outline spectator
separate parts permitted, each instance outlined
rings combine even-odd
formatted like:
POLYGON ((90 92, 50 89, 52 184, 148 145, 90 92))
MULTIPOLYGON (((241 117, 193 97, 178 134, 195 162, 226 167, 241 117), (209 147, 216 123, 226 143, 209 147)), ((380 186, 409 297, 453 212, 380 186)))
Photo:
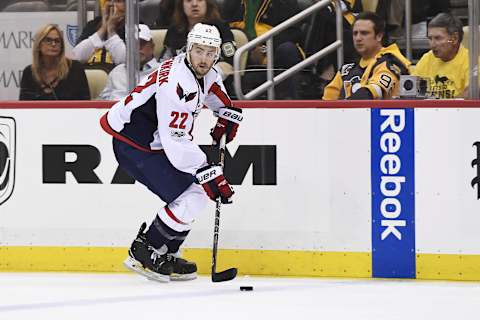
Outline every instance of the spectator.
MULTIPOLYGON (((106 86, 99 96, 100 99, 107 100, 118 100, 129 94, 127 79, 127 68, 126 64, 120 64, 113 69, 109 74, 106 86)), ((139 29, 140 47, 139 45, 140 63, 140 78, 144 78, 146 76, 158 67, 158 63, 154 56, 154 45, 150 29, 145 24, 140 24, 139 29)))
POLYGON ((429 80, 429 94, 433 97, 443 99, 462 97, 466 97, 469 83, 469 53, 467 49, 461 45, 463 37, 463 26, 461 21, 456 17, 448 13, 440 13, 431 20, 428 26, 428 36, 431 50, 422 56, 415 68, 413 74, 425 78, 429 80))
MULTIPOLYGON (((230 0, 225 2, 224 7, 225 19, 230 22, 230 27, 240 29, 244 31, 249 39, 251 40, 263 34, 300 11, 297 0, 230 0)), ((302 34, 300 28, 295 25, 285 30, 281 33, 273 38, 274 44, 274 61, 276 69, 287 69, 300 62, 304 57, 303 51, 299 45, 302 39, 302 34)), ((294 99, 297 97, 296 82, 292 77, 277 86, 277 97, 285 99, 294 99)), ((266 65, 266 47, 263 45, 252 50, 250 54, 249 61, 250 65, 266 65)))
POLYGON ((220 33, 222 41, 220 61, 217 64, 217 69, 220 73, 227 89, 231 86, 231 77, 229 77, 232 73, 233 58, 236 48, 233 35, 228 24, 222 21, 218 7, 215 0, 178 0, 176 4, 173 19, 173 23, 168 30, 164 42, 165 47, 160 58, 161 61, 168 59, 180 53, 185 51, 185 47, 188 33, 196 23, 204 23, 216 26, 220 33))
POLYGON ((382 46, 385 28, 385 21, 377 15, 371 12, 363 12, 357 16, 353 28, 353 40, 354 46, 361 58, 358 63, 352 63, 343 65, 334 78, 326 88, 323 97, 324 100, 348 99, 355 99, 359 100, 368 99, 389 99, 394 96, 398 96, 399 88, 399 79, 401 74, 409 74, 410 63, 401 53, 397 45, 393 44, 387 47, 382 46))
POLYGON ((62 32, 57 25, 50 24, 41 28, 35 35, 33 47, 33 63, 25 68, 22 75, 20 93, 20 100, 90 100, 90 95, 87 80, 83 66, 77 61, 69 59, 65 57, 65 44, 62 32))
POLYGON ((82 62, 91 65, 103 66, 109 72, 116 64, 125 63, 126 59, 125 28, 125 0, 101 0, 102 11, 102 15, 88 22, 78 40, 73 52, 74 58, 82 62))

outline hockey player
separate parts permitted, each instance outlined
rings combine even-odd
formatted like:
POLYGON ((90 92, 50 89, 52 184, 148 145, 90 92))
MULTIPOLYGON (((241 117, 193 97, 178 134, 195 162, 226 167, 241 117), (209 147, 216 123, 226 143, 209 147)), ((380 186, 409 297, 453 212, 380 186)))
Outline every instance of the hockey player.
POLYGON ((402 55, 396 43, 383 48, 382 43, 385 27, 385 22, 378 16, 371 12, 363 12, 357 16, 353 26, 353 40, 354 46, 361 58, 358 63, 352 63, 344 64, 337 73, 333 80, 325 87, 323 100, 354 99, 360 100, 367 99, 389 99, 399 94, 399 80, 401 74, 409 74, 409 70, 411 63, 402 55))
POLYGON ((231 203, 233 190, 224 177, 221 166, 214 164, 208 164, 206 156, 196 144, 192 142, 192 132, 194 121, 205 104, 218 116, 217 123, 210 134, 217 144, 224 133, 228 144, 235 137, 239 123, 242 119, 241 110, 233 107, 230 99, 225 91, 219 72, 213 67, 220 54, 221 38, 218 31, 214 26, 197 23, 187 36, 187 52, 163 62, 156 71, 147 76, 131 93, 113 106, 100 120, 102 128, 113 137, 113 149, 118 162, 132 177, 146 186, 166 203, 159 211, 147 230, 144 222, 130 248, 129 255, 124 263, 126 267, 151 279, 163 282, 171 280, 187 280, 196 278, 197 265, 179 257, 178 251, 188 234, 195 218, 205 206, 208 198, 215 201, 219 196, 223 203, 231 203))

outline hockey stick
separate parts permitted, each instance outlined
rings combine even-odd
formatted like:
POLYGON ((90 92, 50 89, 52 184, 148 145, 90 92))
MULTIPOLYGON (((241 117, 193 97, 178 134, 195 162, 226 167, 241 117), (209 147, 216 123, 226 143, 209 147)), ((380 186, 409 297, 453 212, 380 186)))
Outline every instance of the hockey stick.
MULTIPOLYGON (((216 201, 215 221, 214 230, 213 244, 212 255, 212 269, 211 274, 212 282, 220 282, 227 281, 231 280, 235 278, 237 274, 237 268, 232 268, 216 273, 217 256, 218 246, 219 228, 220 220, 221 204, 221 200, 219 196, 216 201)), ((221 138, 219 145, 220 166, 224 167, 226 137, 224 133, 221 138)))

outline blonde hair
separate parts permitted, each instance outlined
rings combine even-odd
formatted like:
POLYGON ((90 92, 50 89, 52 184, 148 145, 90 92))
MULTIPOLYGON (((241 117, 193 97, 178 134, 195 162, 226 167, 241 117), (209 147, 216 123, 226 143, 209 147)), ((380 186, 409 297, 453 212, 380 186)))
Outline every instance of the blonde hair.
POLYGON ((48 24, 37 31, 35 35, 33 47, 33 54, 32 73, 35 81, 41 85, 43 84, 47 84, 44 78, 44 67, 40 50, 40 47, 42 42, 52 30, 56 30, 59 33, 61 50, 59 55, 57 58, 57 75, 56 79, 60 81, 66 78, 68 75, 71 64, 71 60, 65 57, 65 44, 62 31, 60 29, 57 24, 48 24))

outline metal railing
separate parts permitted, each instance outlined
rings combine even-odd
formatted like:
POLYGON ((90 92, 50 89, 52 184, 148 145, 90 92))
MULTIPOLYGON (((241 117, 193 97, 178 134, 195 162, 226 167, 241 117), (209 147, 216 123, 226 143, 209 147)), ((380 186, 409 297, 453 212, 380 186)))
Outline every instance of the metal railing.
POLYGON ((78 36, 80 36, 87 22, 87 1, 85 0, 78 0, 77 5, 77 14, 78 36))
POLYGON ((255 98, 262 93, 268 90, 267 97, 271 100, 275 99, 274 87, 275 85, 292 76, 306 67, 314 63, 321 58, 336 50, 337 50, 337 60, 339 68, 343 65, 343 14, 339 0, 335 0, 336 16, 336 28, 337 40, 323 49, 299 63, 286 70, 274 77, 273 37, 289 27, 297 23, 330 4, 332 0, 322 0, 313 5, 271 29, 267 32, 244 45, 237 50, 234 56, 234 86, 237 98, 242 100, 255 98), (241 54, 266 42, 267 49, 267 81, 262 84, 247 94, 243 94, 241 79, 241 74, 246 70, 240 70, 241 54))
POLYGON ((406 57, 410 62, 412 59, 412 11, 411 0, 405 0, 405 24, 406 28, 405 32, 406 40, 406 57))
MULTIPOLYGON (((128 86, 129 90, 133 89, 139 80, 139 54, 138 56, 139 48, 138 31, 136 26, 139 24, 139 0, 127 0, 126 5, 125 40, 127 49, 126 56, 127 74, 128 86)), ((79 36, 81 34, 87 22, 87 0, 78 0, 77 14, 78 34, 79 36)), ((97 5, 96 11, 101 10, 97 5)))
POLYGON ((479 38, 479 23, 480 5, 478 0, 468 0, 469 24, 469 66, 470 64, 469 73, 469 99, 479 99, 478 73, 478 68, 479 46, 478 42, 479 38))
MULTIPOLYGON (((239 99, 251 99, 268 90, 268 99, 274 99, 274 86, 337 49, 337 60, 339 68, 343 63, 343 17, 339 0, 335 0, 336 4, 336 26, 337 40, 305 60, 274 77, 273 37, 289 27, 308 17, 329 4, 331 0, 322 0, 312 5, 308 8, 280 24, 264 34, 249 42, 237 50, 234 56, 234 88, 239 99), (244 70, 240 70, 240 63, 242 54, 255 47, 266 42, 267 46, 267 81, 247 94, 243 94, 241 82, 241 77, 244 70)), ((478 30, 480 10, 480 4, 478 0, 468 0, 469 22, 469 50, 470 74, 469 99, 480 99, 480 93, 478 81, 479 34, 478 30)), ((137 31, 134 26, 138 24, 138 0, 127 1, 127 16, 126 27, 127 49, 127 66, 131 66, 128 72, 129 76, 129 87, 133 86, 138 76, 138 68, 132 67, 138 65, 136 54, 138 50, 138 38, 137 31)), ((406 50, 407 59, 412 60, 412 35, 411 31, 412 19, 412 5, 411 0, 405 0, 406 50)), ((86 0, 78 0, 77 20, 80 34, 87 21, 87 9, 86 0)))
POLYGON ((139 79, 139 67, 140 63, 139 50, 138 23, 139 24, 139 0, 127 0, 126 3, 126 19, 125 30, 126 50, 127 48, 126 57, 126 61, 128 80, 128 90, 132 90, 136 85, 139 79))

